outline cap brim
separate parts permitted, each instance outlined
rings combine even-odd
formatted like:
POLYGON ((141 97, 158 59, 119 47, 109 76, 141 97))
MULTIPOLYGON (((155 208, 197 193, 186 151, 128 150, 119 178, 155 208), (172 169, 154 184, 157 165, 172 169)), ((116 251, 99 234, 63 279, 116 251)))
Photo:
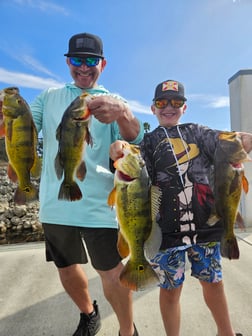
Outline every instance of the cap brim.
POLYGON ((100 55, 99 54, 87 52, 79 52, 77 53, 68 53, 64 54, 64 56, 69 57, 78 57, 89 56, 93 56, 98 57, 103 59, 105 57, 100 55))
POLYGON ((167 92, 164 94, 154 98, 153 101, 157 99, 163 98, 167 98, 180 99, 186 101, 188 100, 182 95, 171 93, 167 93, 167 92))

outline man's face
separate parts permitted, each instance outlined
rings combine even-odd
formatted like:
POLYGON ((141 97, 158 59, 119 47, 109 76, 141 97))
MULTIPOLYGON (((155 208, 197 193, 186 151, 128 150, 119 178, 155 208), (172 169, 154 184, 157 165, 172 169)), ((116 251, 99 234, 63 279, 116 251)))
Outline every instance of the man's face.
MULTIPOLYGON (((98 85, 97 84, 100 75, 106 65, 106 60, 104 59, 99 59, 99 60, 98 64, 94 66, 89 66, 85 64, 87 63, 83 61, 83 63, 79 66, 73 65, 71 61, 69 56, 66 60, 70 70, 70 73, 74 81, 76 86, 83 89, 88 88, 93 88, 98 85)), ((80 58, 77 59, 80 60, 80 58)))

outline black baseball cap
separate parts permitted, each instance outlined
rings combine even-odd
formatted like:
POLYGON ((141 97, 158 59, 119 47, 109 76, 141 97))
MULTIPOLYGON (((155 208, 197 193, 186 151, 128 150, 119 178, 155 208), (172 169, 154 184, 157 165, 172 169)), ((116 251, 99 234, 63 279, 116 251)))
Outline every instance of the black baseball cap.
POLYGON ((81 33, 72 36, 69 41, 69 48, 68 53, 64 54, 64 56, 71 57, 96 56, 97 57, 104 58, 103 53, 103 44, 101 39, 97 36, 92 34, 86 33, 81 33))
POLYGON ((185 101, 187 100, 185 96, 184 95, 184 88, 183 84, 177 81, 173 80, 167 80, 157 85, 154 96, 153 100, 155 100, 159 98, 174 98, 181 99, 185 101))

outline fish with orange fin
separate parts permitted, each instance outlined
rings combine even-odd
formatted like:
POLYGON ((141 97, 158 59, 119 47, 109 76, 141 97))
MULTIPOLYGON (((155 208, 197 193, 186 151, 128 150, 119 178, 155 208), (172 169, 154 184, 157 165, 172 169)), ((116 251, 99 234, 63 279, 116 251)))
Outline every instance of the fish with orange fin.
POLYGON ((1 108, 0 123, 0 132, 1 136, 5 136, 5 145, 8 158, 8 163, 7 174, 12 181, 18 183, 18 185, 14 195, 14 202, 19 205, 34 201, 38 199, 38 189, 31 181, 31 175, 37 178, 40 176, 41 168, 41 162, 37 153, 37 133, 36 129, 29 106, 19 93, 19 89, 15 87, 10 87, 0 91, 1 108))
POLYGON ((217 220, 222 220, 224 231, 221 241, 221 255, 229 259, 239 259, 239 248, 236 237, 234 233, 234 226, 237 219, 242 190, 246 193, 248 192, 248 182, 244 174, 244 169, 243 162, 251 160, 247 153, 243 148, 241 138, 237 132, 221 132, 219 135, 219 139, 215 154, 214 167, 214 185, 215 207, 212 216, 209 217, 208 224, 210 225, 214 224, 217 220))
POLYGON ((160 227, 156 222, 156 217, 160 202, 161 194, 158 187, 151 186, 145 163, 141 156, 139 147, 135 145, 125 144, 123 150, 123 156, 113 163, 115 168, 114 187, 108 198, 108 206, 115 206, 120 229, 118 239, 118 251, 122 258, 129 257, 120 275, 120 280, 122 285, 135 291, 143 290, 158 283, 158 277, 148 261, 158 252, 162 238, 160 227))
POLYGON ((58 179, 63 178, 58 195, 59 200, 76 201, 82 199, 82 193, 75 179, 76 176, 80 181, 84 180, 86 173, 86 167, 83 156, 86 143, 92 145, 92 139, 89 130, 91 115, 87 105, 87 100, 92 99, 90 94, 84 92, 73 101, 65 111, 61 121, 56 131, 56 138, 58 141, 58 151, 55 160, 55 169, 58 179))

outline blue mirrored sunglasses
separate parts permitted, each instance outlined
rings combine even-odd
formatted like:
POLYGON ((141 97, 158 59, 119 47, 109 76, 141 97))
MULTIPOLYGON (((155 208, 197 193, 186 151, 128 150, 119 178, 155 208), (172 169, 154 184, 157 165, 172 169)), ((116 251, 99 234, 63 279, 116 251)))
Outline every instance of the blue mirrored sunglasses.
POLYGON ((99 64, 100 58, 98 57, 88 57, 84 58, 74 57, 69 57, 71 65, 78 67, 79 67, 83 64, 84 64, 89 67, 93 67, 99 64))

